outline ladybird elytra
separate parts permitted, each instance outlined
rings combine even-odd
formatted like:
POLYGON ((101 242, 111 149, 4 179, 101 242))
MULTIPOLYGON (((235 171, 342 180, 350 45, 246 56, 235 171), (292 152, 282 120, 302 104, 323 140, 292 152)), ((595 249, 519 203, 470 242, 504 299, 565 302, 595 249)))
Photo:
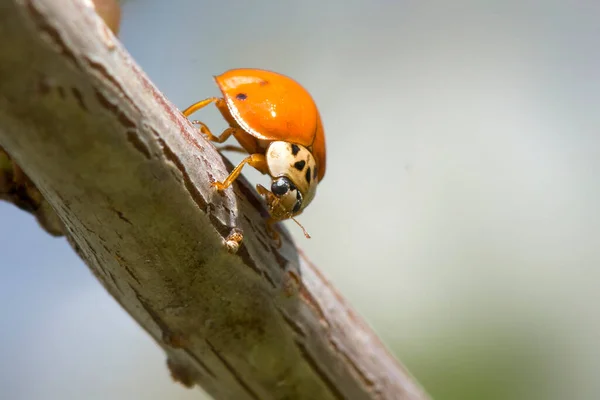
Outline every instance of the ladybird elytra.
POLYGON ((326 168, 326 151, 324 131, 320 115, 312 96, 296 81, 282 74, 259 69, 233 69, 213 78, 224 96, 207 98, 188 107, 183 113, 186 117, 213 102, 229 125, 219 136, 213 135, 207 125, 199 121, 193 121, 210 141, 222 143, 233 135, 241 147, 225 146, 220 149, 246 152, 250 154, 236 166, 224 181, 212 183, 219 190, 223 190, 230 186, 239 175, 244 165, 248 164, 264 174, 268 174, 272 180, 270 191, 262 185, 257 185, 258 192, 265 197, 270 215, 267 224, 279 244, 279 235, 270 227, 273 223, 290 218, 300 225, 295 219, 314 199, 317 187, 324 177, 326 168))

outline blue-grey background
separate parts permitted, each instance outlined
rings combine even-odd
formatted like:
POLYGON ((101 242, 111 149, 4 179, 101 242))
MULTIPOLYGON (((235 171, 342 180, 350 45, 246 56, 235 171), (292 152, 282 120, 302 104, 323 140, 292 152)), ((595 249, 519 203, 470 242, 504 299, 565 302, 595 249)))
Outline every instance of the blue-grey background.
MULTIPOLYGON (((219 95, 211 76, 236 67, 262 67, 291 75, 309 89, 320 107, 327 133, 328 171, 314 202, 300 219, 314 237, 307 241, 293 223, 288 226, 301 245, 436 399, 600 399, 598 294, 600 250, 600 185, 597 172, 600 165, 600 49, 600 3, 539 1, 519 2, 347 0, 261 1, 130 0, 124 4, 121 40, 154 82, 181 109, 204 97, 219 95)), ((0 399, 192 399, 200 395, 171 382, 161 351, 112 300, 65 243, 44 233, 29 215, 0 202, 0 399)), ((216 130, 226 127, 213 108, 195 114, 216 130)), ((249 179, 264 182, 265 178, 247 170, 249 179)))

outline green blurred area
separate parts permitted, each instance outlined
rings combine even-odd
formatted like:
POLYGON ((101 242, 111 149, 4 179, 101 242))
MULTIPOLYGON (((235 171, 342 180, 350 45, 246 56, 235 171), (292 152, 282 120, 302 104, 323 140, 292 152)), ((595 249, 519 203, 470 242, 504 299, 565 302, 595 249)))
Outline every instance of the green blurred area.
POLYGON ((534 340, 523 341, 515 338, 500 337, 497 332, 461 332, 464 336, 451 345, 442 343, 432 343, 420 352, 415 352, 411 349, 393 349, 434 399, 461 400, 478 400, 482 399, 495 400, 541 398, 545 386, 543 380, 547 360, 544 360, 543 352, 549 349, 535 349, 534 340))

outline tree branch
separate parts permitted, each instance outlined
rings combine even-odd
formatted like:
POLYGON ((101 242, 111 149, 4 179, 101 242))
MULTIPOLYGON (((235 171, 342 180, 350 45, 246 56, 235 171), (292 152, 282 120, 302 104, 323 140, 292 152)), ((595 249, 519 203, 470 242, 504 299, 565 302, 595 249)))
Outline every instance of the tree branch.
MULTIPOLYGON (((282 226, 283 247, 277 250, 265 229, 266 209, 250 185, 243 179, 222 194, 215 192, 209 183, 226 178, 228 167, 220 155, 150 82, 90 6, 80 0, 10 0, 0 6, 0 144, 13 160, 0 153, 5 188, 25 181, 14 178, 14 162, 22 168, 43 197, 30 211, 39 210, 42 202, 50 204, 62 222, 50 225, 64 232, 72 245, 113 297, 165 350, 173 377, 187 386, 200 385, 217 399, 427 399, 423 391, 309 260, 297 250, 282 226), (239 247, 234 237, 242 232, 244 238, 239 247)), ((13 201, 24 196, 2 196, 13 201)))

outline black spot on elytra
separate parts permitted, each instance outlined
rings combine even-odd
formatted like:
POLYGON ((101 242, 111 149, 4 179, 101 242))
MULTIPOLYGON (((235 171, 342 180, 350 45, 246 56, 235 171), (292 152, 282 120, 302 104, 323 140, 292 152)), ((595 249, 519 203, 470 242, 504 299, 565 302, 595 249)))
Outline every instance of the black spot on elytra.
POLYGON ((270 82, 267 80, 261 80, 259 83, 260 86, 264 86, 269 84, 270 82))
POLYGON ((292 144, 291 147, 292 155, 295 156, 297 155, 300 150, 300 149, 296 144, 292 144))
POLYGON ((244 101, 243 100, 247 99, 247 94, 243 93, 239 93, 236 95, 236 99, 240 100, 244 101))
POLYGON ((305 176, 306 181, 310 184, 311 180, 311 168, 309 167, 308 166, 305 176))
POLYGON ((302 160, 300 161, 296 161, 298 162, 294 163, 294 167, 299 171, 302 171, 304 168, 306 164, 306 161, 302 160))
POLYGON ((317 166, 315 165, 313 172, 313 179, 316 179, 318 174, 317 171, 317 166))

